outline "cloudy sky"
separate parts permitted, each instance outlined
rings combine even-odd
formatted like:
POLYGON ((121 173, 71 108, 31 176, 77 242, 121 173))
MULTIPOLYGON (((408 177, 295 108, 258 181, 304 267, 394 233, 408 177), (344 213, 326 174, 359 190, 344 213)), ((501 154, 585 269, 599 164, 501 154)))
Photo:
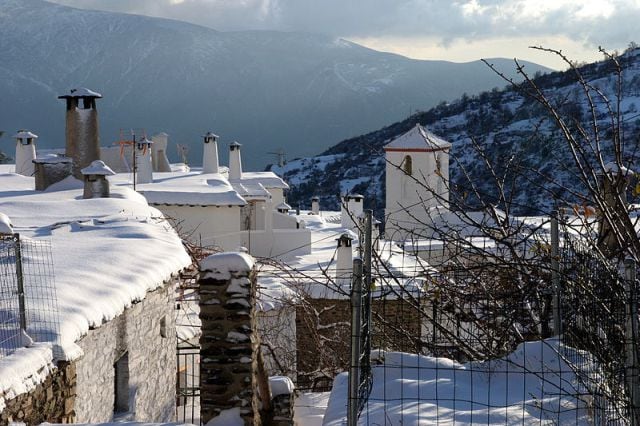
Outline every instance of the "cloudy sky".
POLYGON ((634 30, 640 20, 640 0, 49 0, 76 7, 132 13, 183 20, 224 31, 255 29, 320 32, 351 40, 376 49, 399 53, 413 58, 464 61, 493 57, 515 57, 532 60, 559 69, 562 64, 549 56, 528 49, 532 44, 561 49, 574 60, 589 61, 603 57, 598 52, 598 45, 611 50, 624 50, 631 41, 640 42, 634 30))

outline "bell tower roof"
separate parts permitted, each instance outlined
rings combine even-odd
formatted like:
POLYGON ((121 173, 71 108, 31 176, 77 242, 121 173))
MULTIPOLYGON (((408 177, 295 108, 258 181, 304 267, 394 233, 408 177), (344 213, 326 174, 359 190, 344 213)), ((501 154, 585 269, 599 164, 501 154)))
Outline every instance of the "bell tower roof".
POLYGON ((388 144, 384 146, 384 151, 418 152, 428 152, 444 150, 451 148, 451 144, 432 133, 418 123, 411 130, 396 138, 388 144))

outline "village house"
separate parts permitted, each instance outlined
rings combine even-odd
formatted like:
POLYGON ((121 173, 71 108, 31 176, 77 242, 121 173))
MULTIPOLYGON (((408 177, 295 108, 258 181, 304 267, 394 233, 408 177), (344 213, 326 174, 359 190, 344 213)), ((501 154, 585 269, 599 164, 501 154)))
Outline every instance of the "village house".
MULTIPOLYGON (((70 162, 51 157, 35 164, 36 179, 26 167, 2 166, 0 177, 0 209, 6 219, 0 244, 2 284, 0 314, 0 423, 15 421, 36 424, 43 422, 107 422, 118 419, 152 422, 173 421, 175 414, 175 368, 165 368, 176 364, 175 283, 181 271, 192 263, 180 239, 158 210, 148 205, 145 198, 126 187, 109 186, 104 177, 112 172, 97 160, 97 118, 94 101, 100 96, 94 92, 80 90, 61 97, 67 102, 67 127, 66 150, 70 162), (61 168, 74 175, 55 182, 61 168), (36 190, 36 180, 47 190, 36 190)), ((18 149, 31 146, 37 137, 28 131, 16 134, 18 149)), ((28 147, 26 156, 33 157, 34 151, 28 147)))

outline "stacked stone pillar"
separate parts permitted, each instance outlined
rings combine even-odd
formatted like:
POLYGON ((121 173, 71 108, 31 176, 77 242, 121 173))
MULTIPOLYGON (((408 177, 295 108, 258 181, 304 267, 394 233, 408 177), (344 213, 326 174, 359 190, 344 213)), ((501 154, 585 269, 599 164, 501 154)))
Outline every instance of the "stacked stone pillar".
POLYGON ((257 367, 259 344, 255 321, 255 300, 256 278, 253 266, 253 258, 245 253, 221 253, 207 257, 201 262, 199 283, 200 289, 200 316, 202 324, 202 332, 200 340, 200 387, 201 420, 204 424, 224 411, 233 410, 242 417, 246 425, 257 425, 261 423, 259 411, 257 367))

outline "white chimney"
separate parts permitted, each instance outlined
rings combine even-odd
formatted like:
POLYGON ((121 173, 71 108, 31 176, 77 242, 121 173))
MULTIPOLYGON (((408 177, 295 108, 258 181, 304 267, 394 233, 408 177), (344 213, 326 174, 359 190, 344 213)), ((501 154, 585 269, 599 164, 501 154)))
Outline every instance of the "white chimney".
POLYGON ((284 214, 288 214, 288 213, 291 208, 292 207, 285 202, 283 202, 276 206, 276 211, 279 213, 284 214))
POLYGON ((34 176, 35 169, 32 161, 36 158, 35 141, 38 137, 37 135, 27 130, 20 130, 14 137, 16 140, 15 163, 15 173, 26 176, 34 176))
POLYGON ((311 212, 316 215, 319 215, 320 209, 319 201, 319 197, 315 196, 311 198, 311 212))
POLYGON ((153 136, 152 137, 153 144, 152 147, 152 156, 153 170, 156 172, 171 172, 171 167, 167 157, 168 135, 167 133, 162 132, 153 136))
POLYGON ((217 141, 219 137, 211 132, 207 132, 203 137, 204 146, 203 155, 203 165, 202 172, 203 174, 210 173, 219 173, 219 163, 217 141))
POLYGON ((273 206, 273 202, 271 198, 269 198, 265 203, 264 209, 265 213, 265 233, 269 234, 270 233, 272 232, 273 228, 273 212, 274 214, 273 206))
POLYGON ((348 285, 351 281, 353 267, 352 264, 353 260, 352 249, 352 237, 348 234, 345 233, 338 238, 337 250, 336 273, 336 283, 339 285, 348 285))
POLYGON ((364 197, 359 194, 348 194, 343 197, 341 205, 341 227, 352 230, 357 229, 358 219, 363 214, 363 203, 364 197))
POLYGON ((136 142, 135 146, 136 164, 136 182, 141 184, 153 182, 153 166, 151 156, 151 147, 153 142, 145 137, 144 138, 136 142))
POLYGON ((235 141, 230 144, 229 163, 229 180, 240 180, 242 177, 242 169, 240 149, 241 146, 242 145, 235 141))
POLYGON ((116 174, 101 160, 95 160, 88 166, 82 169, 81 172, 84 177, 84 190, 83 199, 100 198, 108 198, 110 195, 109 183, 105 176, 114 175, 116 174))

